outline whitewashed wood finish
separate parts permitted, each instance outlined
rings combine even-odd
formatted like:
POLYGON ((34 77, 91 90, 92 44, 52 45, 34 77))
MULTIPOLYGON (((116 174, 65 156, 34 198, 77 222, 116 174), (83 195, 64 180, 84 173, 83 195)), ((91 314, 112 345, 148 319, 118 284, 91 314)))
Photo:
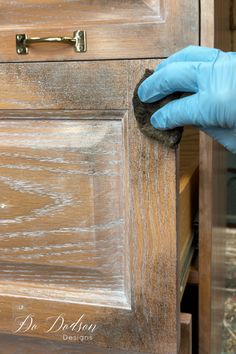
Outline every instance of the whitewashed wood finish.
POLYGON ((0 64, 0 80, 1 84, 0 103, 0 109, 49 109, 72 110, 76 109, 83 110, 107 110, 127 109, 128 61, 123 61, 95 62, 81 62, 59 63, 37 63, 15 64, 0 64))
POLYGON ((126 1, 106 0, 87 1, 83 0, 74 1, 22 0, 8 1, 0 0, 0 33, 1 49, 0 62, 17 61, 33 61, 111 59, 146 58, 165 57, 189 44, 198 44, 199 38, 199 18, 199 7, 198 1, 180 0, 176 1, 172 0, 130 0, 126 1), (86 30, 87 34, 88 48, 86 53, 76 53, 72 47, 68 45, 46 44, 32 45, 28 55, 21 56, 16 53, 15 37, 17 33, 25 33, 31 37, 40 37, 71 36, 76 29, 86 30))
POLYGON ((9 21, 4 16, 1 22, 2 27, 9 27, 9 23, 12 25, 22 26, 26 24, 30 27, 39 26, 55 26, 59 23, 64 23, 67 19, 73 25, 99 22, 116 22, 126 23, 129 18, 129 22, 144 22, 151 19, 155 21, 161 18, 162 12, 162 1, 158 0, 128 0, 124 1, 116 0, 99 0, 95 1, 79 0, 69 2, 65 0, 59 2, 56 0, 47 1, 49 0, 33 0, 29 1, 23 0, 18 0, 13 3, 6 3, 2 2, 2 10, 11 15, 9 21))
MULTIPOLYGON (((1 141, 0 146, 0 168, 3 172, 4 191, 9 190, 9 200, 22 199, 21 206, 13 207, 8 215, 21 222, 1 226, 10 232, 2 231, 0 262, 0 285, 2 317, 1 330, 11 333, 15 327, 12 319, 29 311, 34 313, 42 327, 35 333, 24 333, 31 336, 52 339, 52 335, 45 334, 45 317, 66 312, 68 322, 75 320, 76 314, 85 313, 90 320, 99 323, 100 328, 92 344, 99 346, 142 351, 148 353, 168 353, 177 351, 179 336, 179 260, 178 247, 181 243, 183 229, 179 239, 177 222, 183 210, 178 210, 179 198, 189 200, 188 184, 193 174, 193 165, 189 168, 185 157, 189 158, 189 132, 186 132, 180 152, 181 171, 179 184, 177 171, 179 167, 178 153, 161 146, 156 142, 145 137, 139 132, 133 114, 131 101, 134 87, 146 67, 156 67, 157 61, 130 61, 98 63, 64 63, 53 76, 52 64, 2 64, 2 79, 9 67, 16 82, 14 94, 10 92, 10 85, 3 79, 2 84, 7 86, 12 98, 0 112, 1 141), (26 219, 32 212, 30 202, 34 201, 38 210, 47 210, 45 206, 52 198, 53 191, 67 196, 72 193, 74 198, 63 204, 63 198, 58 201, 58 208, 52 210, 52 215, 37 215, 37 222, 26 219), (60 110, 59 102, 68 106, 69 84, 64 92, 52 91, 57 85, 62 85, 67 75, 71 85, 70 105, 75 109, 60 110), (36 84, 36 77, 33 67, 47 79, 41 86, 30 84, 31 77, 36 84), (84 86, 76 85, 71 75, 75 68, 80 74, 84 86), (73 202, 78 199, 77 183, 83 194, 82 206, 73 202), (29 181, 28 185, 14 182, 16 178, 29 181), (85 205, 87 211, 92 209, 89 220, 85 219, 85 205), (112 82, 113 90, 107 90, 105 85, 112 82), (24 88, 27 95, 21 95, 20 86, 24 88), (91 73, 100 80, 98 85, 95 79, 90 77, 91 73), (6 178, 12 178, 14 183, 8 184, 6 178), (94 205, 98 205, 97 214, 94 213, 94 205), (34 230, 26 230, 27 223, 34 230), (27 200, 28 188, 32 194, 27 200), (93 228, 94 217, 98 227, 93 228), (88 228, 79 224, 90 223, 88 228), (16 215, 23 210, 26 215, 16 215), (118 223, 111 223, 114 216, 118 223), (93 241, 88 244, 87 235, 93 241), (87 144, 94 146, 88 151, 87 144), (32 94, 35 100, 29 100, 32 94), (27 75, 26 66, 30 67, 27 75), (79 220, 74 216, 81 215, 79 220), (111 77, 107 78, 107 71, 111 77)), ((60 333, 54 333, 53 339, 62 340, 60 333)), ((9 213, 7 207, 3 207, 2 212, 9 213)))
MULTIPOLYGON (((87 269, 88 261, 74 258, 73 252, 58 257, 54 254, 52 263, 47 255, 51 250, 46 250, 48 242, 54 247, 59 245, 60 252, 65 251, 67 243, 77 243, 81 236, 70 233, 64 238, 55 234, 56 238, 46 237, 44 245, 41 237, 36 239, 42 241, 40 252, 31 240, 28 245, 25 238, 13 236, 19 225, 11 226, 9 237, 3 236, 6 253, 1 262, 12 281, 5 281, 1 271, 0 292, 0 331, 10 333, 16 328, 15 318, 32 312, 41 326, 34 332, 27 332, 22 335, 62 341, 62 333, 45 333, 45 318, 65 312, 67 321, 72 322, 84 313, 87 322, 97 323, 98 327, 91 344, 98 347, 110 347, 119 350, 149 353, 176 353, 178 348, 179 328, 178 276, 177 227, 178 183, 176 171, 178 159, 176 153, 143 136, 137 128, 132 109, 132 96, 134 88, 146 67, 156 67, 157 61, 137 61, 130 62, 84 63, 66 63, 54 77, 52 64, 26 64, 39 69, 47 80, 43 82, 40 90, 37 85, 31 90, 30 81, 34 72, 33 67, 30 74, 26 74, 26 69, 23 64, 3 64, 2 72, 9 67, 19 87, 23 85, 25 91, 37 98, 32 101, 17 89, 11 97, 19 102, 20 111, 1 111, 2 152, 7 155, 0 161, 6 177, 17 178, 28 175, 31 185, 39 183, 48 191, 51 175, 56 176, 55 169, 64 170, 64 161, 70 161, 65 172, 61 174, 63 190, 68 194, 71 190, 71 181, 84 180, 74 163, 81 158, 81 152, 70 147, 71 137, 68 129, 72 127, 72 142, 79 147, 84 141, 79 139, 79 127, 86 126, 88 131, 97 124, 104 131, 109 126, 108 143, 104 138, 98 145, 107 152, 116 151, 111 159, 100 154, 94 166, 90 164, 95 160, 86 154, 85 163, 79 165, 86 178, 85 187, 89 178, 98 173, 97 179, 106 180, 106 172, 112 175, 112 183, 98 191, 97 225, 101 217, 108 225, 111 219, 123 220, 124 235, 114 232, 112 238, 105 243, 104 255, 87 269), (56 84, 61 87, 66 73, 73 84, 71 67, 81 73, 85 86, 72 84, 70 104, 65 103, 70 87, 54 96, 56 84), (70 120, 68 110, 62 113, 56 111, 64 105, 77 109, 70 120), (88 279, 91 274, 89 288, 83 285, 84 279, 88 279), (101 191, 115 191, 115 196, 105 195, 101 191), (96 169, 90 175, 87 162, 96 169), (28 169, 8 168, 14 166, 25 165, 28 169), (100 265, 104 275, 95 274, 100 265), (22 261, 21 257, 28 254, 32 258, 22 261), (122 191, 121 180, 123 180, 124 196, 117 190, 122 191), (22 69, 25 73, 26 83, 22 78, 22 69), (7 138, 6 133, 12 133, 12 139, 7 138), (59 144, 63 154, 57 154, 59 144), (100 79, 99 85, 92 75, 100 79), (104 108, 103 113, 94 110, 104 108), (42 251, 43 258, 36 256, 42 251), (109 211, 105 216, 103 207, 109 211), (9 251, 13 241, 13 252, 9 251), (65 256, 66 262, 59 263, 65 256), (43 112, 40 108, 52 110, 43 112), (100 205, 100 197, 105 205, 100 205), (115 197, 114 203, 109 199, 115 197), (120 160, 118 164, 111 163, 120 160), (68 184, 63 179, 64 174, 68 184)), ((57 217, 58 226, 64 228, 77 223, 74 205, 70 204, 66 219, 57 217)), ((97 231, 96 251, 104 247, 98 243, 106 238, 103 232, 97 231)), ((14 104, 9 100, 4 108, 13 108, 14 104)), ((101 136, 97 126, 94 138, 101 136)), ((37 208, 46 204, 39 199, 37 208)), ((64 333, 71 334, 68 328, 64 333)), ((68 250, 76 251, 73 247, 68 250)))
MULTIPOLYGON (((137 352, 132 351, 122 351, 114 349, 107 349, 97 348, 86 345, 81 342, 64 341, 63 343, 49 340, 34 338, 30 338, 13 335, 0 334, 1 348, 3 348, 5 354, 40 354, 44 353, 51 354, 105 354, 137 354, 137 352)), ((140 354, 146 354, 142 352, 138 352, 140 354)))
MULTIPOLYGON (((112 354, 136 354, 138 353, 133 351, 127 350, 123 351, 112 349, 100 349, 94 347, 90 348, 82 343, 82 338, 80 344, 70 341, 64 341, 64 343, 60 343, 53 341, 43 339, 26 337, 6 334, 0 334, 1 347, 5 354, 41 354, 45 352, 48 354, 105 354, 109 353, 112 354)), ((191 354, 191 315, 183 313, 182 312, 180 317, 181 323, 181 345, 180 350, 178 354, 191 354)), ((145 354, 139 351, 138 354, 145 354)))
MULTIPOLYGON (((111 120, 87 120, 61 121, 0 121, 0 183, 3 194, 0 198, 1 215, 0 228, 0 260, 1 264, 0 277, 2 282, 17 281, 19 288, 28 284, 41 287, 42 297, 44 292, 43 287, 46 283, 48 288, 57 286, 58 290, 67 288, 82 289, 87 293, 86 302, 91 302, 96 289, 124 292, 124 258, 125 254, 124 203, 124 152, 122 138, 123 121, 111 120)), ((77 301, 81 301, 77 290, 77 301)))

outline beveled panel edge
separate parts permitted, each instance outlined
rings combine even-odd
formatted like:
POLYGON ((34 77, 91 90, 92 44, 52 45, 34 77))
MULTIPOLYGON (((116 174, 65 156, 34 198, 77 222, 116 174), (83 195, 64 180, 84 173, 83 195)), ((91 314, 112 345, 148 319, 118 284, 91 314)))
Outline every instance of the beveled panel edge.
POLYGON ((12 297, 18 299, 25 299, 25 298, 33 300, 44 300, 49 301, 54 301, 58 303, 64 303, 87 306, 85 305, 104 307, 115 308, 120 309, 131 310, 131 306, 123 292, 115 291, 105 291, 81 292, 74 289, 69 289, 65 287, 64 289, 58 289, 55 291, 56 295, 53 295, 53 289, 33 286, 29 286, 29 284, 22 284, 20 285, 12 282, 11 284, 3 284, 1 281, 0 286, 0 297, 12 297), (33 296, 29 296, 29 292, 33 292, 36 294, 33 296))
POLYGON ((7 119, 16 120, 20 119, 23 120, 122 120, 125 116, 127 112, 127 109, 113 110, 104 109, 98 110, 60 110, 54 109, 50 110, 38 109, 14 109, 16 110, 8 109, 0 109, 0 120, 9 120, 7 119))

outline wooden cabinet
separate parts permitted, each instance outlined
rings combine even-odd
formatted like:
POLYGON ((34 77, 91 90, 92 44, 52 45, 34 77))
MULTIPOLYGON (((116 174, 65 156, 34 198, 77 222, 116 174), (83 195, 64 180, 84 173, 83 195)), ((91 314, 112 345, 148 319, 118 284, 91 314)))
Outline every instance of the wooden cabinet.
POLYGON ((0 61, 22 61, 21 57, 16 53, 15 38, 16 34, 26 34, 30 37, 61 36, 71 36, 75 30, 86 30, 87 38, 87 52, 79 54, 74 52, 69 46, 53 45, 32 45, 29 56, 24 56, 24 61, 80 60, 103 59, 124 59, 165 57, 177 50, 191 43, 196 45, 199 40, 199 29, 198 25, 199 9, 198 1, 180 0, 181 1, 170 0, 166 1, 162 0, 80 0, 72 1, 64 0, 60 1, 54 0, 17 0, 13 2, 1 2, 1 17, 0 40, 2 44, 0 57, 0 61))
MULTIPOLYGON (((186 0, 150 1, 22 1, 1 3, 1 13, 5 14, 0 26, 1 51, 0 56, 0 182, 1 188, 0 211, 1 218, 0 229, 0 328, 2 344, 0 353, 16 353, 18 348, 29 351, 46 350, 57 353, 73 352, 80 353, 134 353, 171 354, 178 353, 180 346, 180 300, 186 279, 183 269, 194 212, 197 206, 197 190, 198 135, 195 131, 186 129, 180 148, 176 150, 168 149, 142 135, 137 128, 132 107, 133 90, 147 67, 154 69, 161 59, 189 44, 199 44, 199 2, 186 0), (77 54, 70 44, 54 43, 30 44, 28 55, 16 53, 16 34, 25 34, 29 37, 71 36, 78 29, 86 31, 87 52, 77 54)), ((190 318, 186 328, 191 328, 190 318)))
MULTIPOLYGON (((1 306, 4 310, 0 323, 1 332, 63 341, 73 335, 77 343, 81 341, 82 333, 79 329, 83 325, 91 328, 85 331, 88 344, 99 347, 147 352, 177 352, 179 331, 179 289, 178 246, 180 238, 177 225, 179 200, 188 197, 188 167, 183 166, 181 188, 178 187, 179 151, 170 150, 145 137, 138 131, 131 107, 132 93, 145 68, 156 65, 156 60, 131 60, 133 61, 57 63, 55 72, 55 63, 2 64, 1 74, 7 77, 1 81, 8 98, 1 98, 6 109, 1 112, 1 148, 1 188, 3 192, 1 206, 1 306), (20 328, 22 319, 26 323, 20 328)), ((187 152, 182 144, 180 160, 187 152)))

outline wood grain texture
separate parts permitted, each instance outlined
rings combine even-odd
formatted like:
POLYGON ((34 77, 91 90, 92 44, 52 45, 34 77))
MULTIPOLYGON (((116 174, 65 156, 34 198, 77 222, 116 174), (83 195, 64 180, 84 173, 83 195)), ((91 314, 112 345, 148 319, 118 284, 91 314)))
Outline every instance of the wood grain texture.
POLYGON ((54 109, 71 110, 75 109, 84 110, 108 110, 127 109, 127 82, 128 80, 127 61, 112 61, 108 62, 81 62, 59 63, 55 66, 55 63, 38 63, 16 64, 0 64, 0 80, 1 84, 0 103, 0 109, 54 109))
POLYGON ((118 1, 98 0, 90 2, 82 0, 72 1, 56 1, 19 0, 12 2, 0 1, 0 40, 2 44, 0 58, 0 62, 17 61, 80 60, 103 59, 115 59, 165 57, 187 45, 198 43, 198 22, 199 10, 197 1, 181 0, 177 1, 149 0, 138 0, 118 1), (15 37, 17 33, 25 33, 31 37, 60 36, 71 36, 73 32, 79 29, 87 30, 88 49, 86 53, 75 53, 72 46, 52 44, 35 45, 30 48, 30 54, 23 56, 16 54, 15 37))
MULTIPOLYGON (((40 354, 44 353, 51 354, 106 354, 135 354, 138 352, 129 351, 123 351, 112 349, 103 349, 89 346, 82 344, 83 336, 81 336, 81 341, 79 344, 72 341, 66 340, 62 343, 57 343, 59 342, 44 339, 32 338, 20 336, 12 335, 0 334, 1 345, 0 354, 40 354)), ((137 353, 143 354, 142 351, 137 353)))
MULTIPOLYGON (((222 148, 210 138, 201 132, 200 137, 200 194, 199 204, 200 209, 199 260, 199 354, 220 353, 221 345, 221 331, 220 324, 223 317, 223 295, 220 289, 224 288, 224 282, 222 274, 224 266, 224 236, 225 212, 225 181, 224 152, 222 148)), ((205 46, 221 48, 223 50, 230 50, 231 45, 230 41, 229 20, 229 1, 215 0, 201 0, 201 44, 205 46)))
POLYGON ((192 315, 190 314, 185 313, 181 313, 180 320, 181 318, 181 345, 180 349, 179 354, 192 354, 192 315))
POLYGON ((93 59, 165 57, 189 44, 197 44, 199 39, 199 16, 198 1, 181 0, 177 1, 148 0, 140 1, 60 1, 18 1, 0 3, 0 37, 2 45, 0 57, 0 115, 2 127, 1 162, 5 190, 3 206, 4 220, 15 219, 21 222, 8 225, 10 232, 3 231, 0 287, 0 331, 6 333, 14 333, 23 317, 31 314, 38 327, 24 333, 14 341, 8 336, 0 343, 5 353, 19 351, 39 351, 43 348, 32 343, 43 338, 45 350, 60 353, 75 352, 88 353, 132 353, 173 354, 178 352, 180 335, 179 302, 179 152, 171 151, 144 137, 137 129, 131 106, 133 89, 147 67, 155 67, 158 61, 129 61, 83 62, 93 59), (34 45, 28 56, 20 57, 15 53, 15 34, 24 32, 31 36, 70 35, 79 28, 86 29, 88 41, 88 53, 76 54, 70 46, 34 45), (97 145, 100 149, 96 158, 91 152, 83 157, 79 130, 86 125, 86 134, 90 133, 92 141, 99 134, 97 125, 106 132, 109 144, 102 140, 97 145), (76 337, 74 348, 64 346, 63 334, 70 335, 78 334, 70 326, 82 316, 85 324, 97 325, 94 334, 87 329, 82 333, 93 337, 83 343, 76 337), (61 315, 66 325, 62 330, 48 333, 48 317, 61 315), (37 223, 23 218, 31 216, 33 202, 36 210, 48 210, 46 205, 56 205, 58 209, 53 209, 54 222, 50 213, 37 215, 37 223), (8 64, 5 62, 28 61, 55 61, 77 60, 81 62, 8 64), (10 199, 13 203, 10 216, 5 205, 10 199), (36 234, 40 227, 47 235, 36 234), (18 185, 20 179, 30 183, 18 185), (26 338, 31 341, 30 345, 23 343, 26 338), (89 234, 89 242, 82 234, 89 234), (115 225, 110 219, 120 220, 115 225), (77 201, 82 201, 85 211, 77 201), (69 231, 64 234, 57 230, 69 231), (26 231, 26 223, 31 225, 26 231), (53 346, 49 341, 55 339, 53 346))
POLYGON ((0 184, 4 194, 1 200, 0 247, 1 281, 6 283, 13 282, 19 283, 18 290, 26 285, 40 287, 43 296, 45 287, 75 291, 74 300, 81 301, 78 288, 87 294, 81 294, 83 301, 92 302, 97 290, 101 292, 108 290, 107 303, 111 300, 113 304, 112 291, 122 296, 125 275, 124 262, 125 251, 124 218, 124 176, 122 132, 122 113, 119 120, 92 120, 54 121, 41 120, 37 121, 0 121, 1 146, 0 151, 0 184))
MULTIPOLYGON (((35 107, 19 90, 19 107, 31 109, 18 111, 1 112, 1 164, 4 188, 10 194, 13 206, 13 219, 35 214, 29 201, 34 201, 36 210, 45 210, 45 205, 55 205, 54 193, 62 193, 63 198, 58 201, 58 209, 52 212, 58 214, 55 224, 50 215, 36 214, 42 222, 32 223, 28 230, 19 223, 8 224, 9 232, 2 237, 1 269, 5 270, 5 281, 2 274, 0 285, 0 330, 11 334, 19 325, 15 318, 32 314, 39 325, 35 330, 21 333, 25 336, 63 341, 63 334, 72 335, 71 326, 51 334, 46 332, 48 324, 47 318, 64 314, 66 323, 73 323, 84 314, 84 322, 98 325, 91 341, 85 344, 103 348, 157 354, 177 353, 179 345, 179 296, 177 207, 179 195, 178 166, 178 154, 143 136, 137 128, 132 109, 132 93, 145 68, 156 66, 157 61, 137 61, 128 62, 84 63, 63 63, 67 68, 72 64, 79 70, 83 65, 87 70, 84 74, 87 80, 94 73, 100 80, 99 85, 93 79, 83 87, 78 84, 77 90, 81 92, 82 98, 72 89, 71 106, 81 111, 76 119, 77 112, 72 112, 72 120, 69 111, 61 112, 57 118, 58 111, 37 111, 32 109, 61 108, 53 101, 54 96, 49 97, 43 92, 52 90, 55 85, 55 79, 46 68, 49 64, 28 64, 43 67, 48 78, 42 85, 46 87, 38 92, 35 107), (110 227, 107 235, 102 228, 91 230, 90 238, 95 244, 91 249, 80 230, 73 230, 74 225, 78 227, 80 223, 91 225, 106 225, 110 227), (85 218, 84 210, 79 203, 61 203, 70 195, 77 201, 85 195, 89 219, 85 218), (64 230, 69 227, 69 232, 64 235, 56 231, 54 238, 48 230, 56 228, 64 230), (93 305, 86 284, 82 285, 87 276, 87 283, 91 275, 89 288, 93 290, 93 305), (82 241, 86 257, 82 258, 76 246, 82 241), (96 142, 96 150, 91 149, 89 155, 86 144, 96 142), (92 257, 92 249, 99 253, 104 247, 104 253, 97 258, 92 257), (83 132, 91 138, 85 140, 79 137, 83 127, 87 127, 83 132), (47 231, 48 236, 44 239, 42 234, 36 234, 39 229, 47 231), (19 198, 24 206, 19 208, 14 200, 19 198), (16 180, 31 181, 27 184, 17 184, 16 180), (96 113, 98 108, 104 107, 104 114, 96 113), (112 89, 104 91, 106 86, 112 82, 112 89), (43 280, 46 272, 52 273, 46 276, 51 281, 43 280), (77 194, 82 182, 81 197, 77 194), (97 197, 97 205, 95 214, 94 203, 97 197), (104 73, 108 67, 109 79, 104 73), (18 233, 22 232, 27 233, 21 238, 18 233), (33 193, 24 201, 29 191, 33 193), (112 118, 114 109, 119 111, 112 118), (77 213, 81 216, 80 221, 76 219, 77 213), (7 275, 11 277, 11 281, 6 281, 7 275), (43 96, 48 97, 43 105, 43 96), (61 255, 54 254, 59 250, 61 255), (88 111, 84 117, 84 109, 88 111), (112 176, 110 183, 108 175, 112 176), (27 103, 20 104, 27 99, 27 103)), ((9 220, 7 208, 1 208, 5 215, 4 220, 9 220)), ((30 79, 24 86, 29 94, 30 79)), ((13 64, 12 70, 19 70, 19 64, 13 64)), ((62 85, 63 80, 58 80, 58 86, 62 85)), ((19 80, 19 87, 25 81, 19 80)), ((30 219, 21 224, 31 223, 30 219)))
MULTIPOLYGON (((94 347, 90 348, 82 343, 83 337, 81 335, 81 341, 80 345, 74 343, 66 340, 62 343, 57 343, 56 341, 44 340, 36 338, 32 338, 20 336, 5 334, 0 334, 0 339, 1 343, 0 354, 40 354, 46 352, 49 354, 90 354, 91 352, 94 354, 137 354, 137 352, 129 351, 125 351, 115 350, 111 348, 106 350, 100 349, 94 347)), ((192 354, 191 347, 191 314, 181 313, 180 317, 181 325, 181 345, 180 349, 179 354, 192 354)), ((138 353, 145 354, 139 351, 138 353)))

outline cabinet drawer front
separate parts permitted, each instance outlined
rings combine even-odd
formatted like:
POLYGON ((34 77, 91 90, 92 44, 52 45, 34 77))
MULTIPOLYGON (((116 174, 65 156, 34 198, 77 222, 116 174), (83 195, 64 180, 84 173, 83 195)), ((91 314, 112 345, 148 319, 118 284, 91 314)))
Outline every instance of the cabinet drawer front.
POLYGON ((18 0, 13 2, 1 2, 0 10, 4 15, 1 20, 0 31, 1 48, 0 61, 4 62, 15 61, 26 61, 71 60, 139 58, 164 57, 185 46, 199 43, 199 25, 198 21, 199 15, 199 1, 179 0, 138 0, 119 1, 115 0, 107 1, 102 0, 88 1, 84 0, 70 1, 34 1, 18 0), (83 53, 76 53, 71 45, 65 44, 48 43, 44 44, 33 44, 29 46, 29 55, 19 55, 16 51, 16 34, 25 34, 29 37, 45 37, 72 36, 73 32, 78 30, 85 30, 87 37, 87 51, 83 53))

